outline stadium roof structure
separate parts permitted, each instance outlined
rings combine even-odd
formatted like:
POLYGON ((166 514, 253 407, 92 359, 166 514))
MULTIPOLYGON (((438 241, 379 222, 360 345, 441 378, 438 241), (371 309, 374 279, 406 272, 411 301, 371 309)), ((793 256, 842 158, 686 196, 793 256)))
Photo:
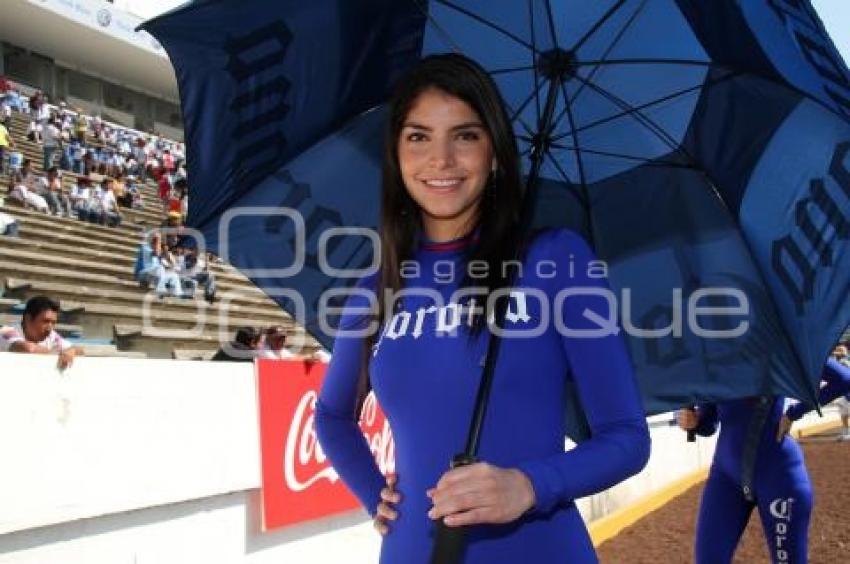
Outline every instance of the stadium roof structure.
POLYGON ((3 0, 3 16, 0 20, 0 38, 8 42, 52 58, 58 63, 123 85, 134 90, 177 103, 179 99, 174 71, 164 50, 148 33, 134 31, 143 19, 96 0, 76 0, 72 3, 55 0, 3 0))

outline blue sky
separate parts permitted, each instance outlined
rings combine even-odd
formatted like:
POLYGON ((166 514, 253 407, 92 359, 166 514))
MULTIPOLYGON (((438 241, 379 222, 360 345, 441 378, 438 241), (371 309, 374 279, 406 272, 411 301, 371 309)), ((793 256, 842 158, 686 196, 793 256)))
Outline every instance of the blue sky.
POLYGON ((825 25, 836 46, 844 58, 845 62, 850 63, 850 0, 812 0, 812 4, 814 5, 825 25))

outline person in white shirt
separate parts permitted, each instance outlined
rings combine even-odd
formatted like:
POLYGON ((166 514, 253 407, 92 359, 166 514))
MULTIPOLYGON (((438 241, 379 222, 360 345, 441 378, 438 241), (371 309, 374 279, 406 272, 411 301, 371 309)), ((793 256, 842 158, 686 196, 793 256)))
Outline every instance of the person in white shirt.
POLYGON ((42 142, 42 136, 43 126, 37 121, 35 120, 30 122, 26 136, 30 141, 41 144, 42 142))
POLYGON ((330 362, 330 356, 326 351, 319 350, 309 355, 297 355, 285 348, 287 334, 285 328, 279 325, 275 325, 268 328, 265 332, 264 341, 258 356, 259 358, 268 359, 284 360, 291 359, 301 359, 313 362, 330 362))
POLYGON ((19 237, 19 227, 17 221, 13 216, 0 212, 0 235, 15 237, 19 237))
POLYGON ((77 182, 72 189, 69 197, 72 211, 76 214, 79 219, 84 221, 88 219, 88 212, 90 204, 91 195, 91 191, 89 187, 89 180, 86 178, 79 178, 77 182))
POLYGON ((112 179, 107 179, 105 182, 106 185, 101 194, 101 207, 102 211, 101 220, 101 224, 105 224, 115 228, 121 223, 122 219, 114 192, 114 184, 112 179))
POLYGON ((270 327, 265 331, 263 344, 261 348, 259 358, 282 360, 287 359, 293 359, 297 356, 285 348, 286 338, 286 330, 280 325, 270 327))
POLYGON ((82 355, 83 351, 65 339, 55 331, 60 309, 59 303, 45 296, 37 296, 32 298, 26 303, 20 324, 0 327, 0 352, 9 352, 35 354, 59 354, 58 367, 62 370, 71 366, 75 358, 82 355))
POLYGON ((47 178, 41 177, 38 182, 38 193, 44 198, 48 205, 51 212, 55 215, 59 215, 63 213, 70 217, 71 213, 71 205, 68 197, 63 188, 60 172, 58 168, 54 166, 47 170, 47 178))
POLYGON ((38 194, 38 178, 31 168, 31 161, 28 159, 24 159, 20 170, 13 172, 12 177, 11 189, 8 196, 26 206, 45 213, 49 213, 49 207, 47 201, 43 197, 38 194))
POLYGON ((61 133, 53 120, 48 120, 42 131, 43 165, 43 170, 51 169, 54 156, 58 150, 60 145, 60 137, 61 133))

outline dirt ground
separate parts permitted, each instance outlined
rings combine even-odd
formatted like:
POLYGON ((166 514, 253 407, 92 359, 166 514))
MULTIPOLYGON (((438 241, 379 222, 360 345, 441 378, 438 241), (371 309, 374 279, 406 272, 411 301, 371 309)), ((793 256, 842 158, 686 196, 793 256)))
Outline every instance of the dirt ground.
MULTIPOLYGON (((850 564, 850 441, 834 442, 803 443, 803 448, 814 489, 815 501, 809 536, 809 564, 850 564)), ((693 563, 693 541, 698 507, 703 487, 701 483, 621 532, 618 536, 602 544, 598 549, 600 560, 605 564, 617 564, 627 562, 631 564, 693 563)), ((734 564, 753 564, 770 563, 758 513, 754 511, 734 558, 734 564)))

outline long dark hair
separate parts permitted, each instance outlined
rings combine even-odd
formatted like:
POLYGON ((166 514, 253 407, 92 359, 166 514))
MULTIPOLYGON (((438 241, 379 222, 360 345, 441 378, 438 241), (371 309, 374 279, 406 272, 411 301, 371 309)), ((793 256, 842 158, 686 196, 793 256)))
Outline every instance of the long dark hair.
MULTIPOLYGON (((485 287, 488 294, 508 284, 503 265, 517 257, 520 234, 519 217, 522 204, 523 188, 517 144, 506 108, 494 82, 483 68, 467 57, 457 54, 440 54, 424 58, 398 82, 391 100, 386 132, 382 174, 382 207, 380 229, 382 245, 381 268, 376 289, 378 306, 375 318, 380 328, 391 316, 385 296, 396 295, 403 285, 400 269, 403 262, 414 258, 422 229, 419 207, 409 194, 401 176, 398 154, 398 143, 407 116, 419 95, 430 89, 435 89, 464 101, 477 113, 492 143, 497 169, 492 173, 479 204, 476 224, 468 227, 477 230, 477 241, 466 250, 466 263, 483 260, 488 264, 487 277, 475 280, 476 286, 485 287)), ((361 376, 361 400, 368 391, 367 367, 371 349, 378 338, 377 333, 368 337, 364 354, 364 370, 361 376)), ((484 324, 485 316, 478 316, 472 333, 479 333, 484 324)), ((469 286, 471 282, 468 274, 461 286, 469 286)))

